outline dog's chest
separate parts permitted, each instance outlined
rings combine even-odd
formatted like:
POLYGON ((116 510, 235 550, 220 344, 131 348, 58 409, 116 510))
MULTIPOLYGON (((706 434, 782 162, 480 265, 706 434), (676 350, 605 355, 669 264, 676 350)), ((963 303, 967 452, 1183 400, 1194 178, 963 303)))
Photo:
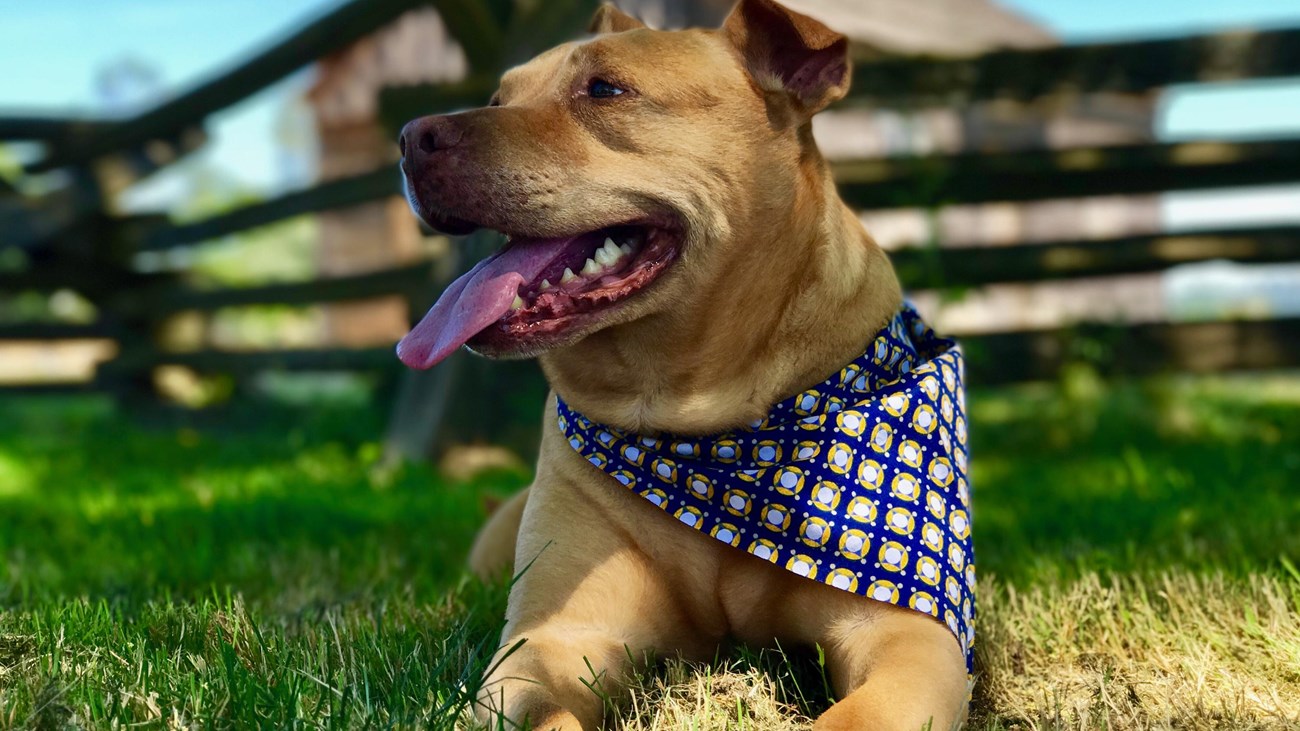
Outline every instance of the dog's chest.
POLYGON ((610 477, 609 489, 626 489, 660 510, 664 521, 674 520, 756 560, 766 561, 801 577, 878 601, 904 606, 944 621, 968 652, 973 640, 974 574, 961 353, 954 343, 936 337, 910 307, 904 309, 870 344, 865 353, 817 386, 775 405, 767 417, 737 431, 705 438, 636 435, 595 424, 558 401, 557 424, 572 450, 610 477))

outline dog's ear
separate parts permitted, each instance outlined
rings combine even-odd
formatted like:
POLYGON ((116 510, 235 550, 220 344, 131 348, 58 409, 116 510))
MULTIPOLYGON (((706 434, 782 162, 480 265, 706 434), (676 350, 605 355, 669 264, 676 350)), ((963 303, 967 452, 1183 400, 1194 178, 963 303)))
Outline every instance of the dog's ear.
POLYGON ((636 18, 621 11, 613 3, 605 2, 598 8, 589 25, 588 32, 595 34, 614 33, 648 27, 636 18))
POLYGON ((774 92, 786 92, 796 103, 800 112, 809 117, 845 96, 849 88, 851 75, 847 38, 814 19, 786 8, 774 0, 741 0, 723 23, 723 33, 739 51, 750 74, 763 90, 774 92))

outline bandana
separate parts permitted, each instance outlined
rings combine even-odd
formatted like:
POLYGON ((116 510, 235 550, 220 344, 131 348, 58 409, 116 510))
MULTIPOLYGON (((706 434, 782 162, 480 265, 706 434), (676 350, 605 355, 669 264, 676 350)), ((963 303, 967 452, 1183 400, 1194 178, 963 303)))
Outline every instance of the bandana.
POLYGON ((913 609, 944 622, 956 636, 971 671, 975 578, 967 471, 967 429, 964 415, 963 358, 957 343, 937 337, 910 305, 905 305, 859 357, 819 385, 776 404, 766 417, 734 432, 704 438, 666 435, 644 436, 593 423, 558 400, 558 424, 572 448, 627 489, 632 490, 684 524, 729 545, 806 578, 872 599, 913 609))

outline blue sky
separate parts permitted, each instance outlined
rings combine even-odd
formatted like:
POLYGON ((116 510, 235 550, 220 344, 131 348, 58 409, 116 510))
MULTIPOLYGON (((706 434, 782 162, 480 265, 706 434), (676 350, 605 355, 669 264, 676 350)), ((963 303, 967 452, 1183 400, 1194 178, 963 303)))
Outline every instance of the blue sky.
MULTIPOLYGON (((30 70, 26 73, 0 75, 0 115, 8 111, 96 112, 102 109, 94 89, 97 70, 124 58, 137 58, 159 70, 166 90, 182 89, 232 65, 336 4, 339 0, 0 0, 0 68, 30 70)), ((213 140, 201 153, 251 185, 271 191, 298 183, 285 178, 275 151, 274 128, 286 95, 298 92, 308 81, 307 73, 300 73, 208 121, 213 140)))
MULTIPOLYGON (((166 89, 183 88, 236 61, 308 19, 338 4, 339 0, 0 0, 0 68, 28 72, 0 74, 0 113, 10 110, 96 111, 94 79, 97 69, 124 57, 135 57, 159 69, 166 89)), ((1005 4, 1046 25, 1067 41, 1177 34, 1231 27, 1300 26, 1300 0, 1003 0, 1005 4)), ((1196 87, 1171 91, 1163 100, 1159 130, 1168 139, 1213 136, 1300 133, 1300 82, 1196 87)), ((301 73, 212 120, 214 142, 203 154, 253 185, 271 191, 297 182, 286 181, 273 144, 276 119, 285 98, 303 88, 309 77, 301 73)))
POLYGON ((1055 31, 1066 40, 1085 40, 1186 34, 1230 27, 1300 26, 1300 0, 1000 0, 1003 6, 1015 9, 1055 31))
POLYGON ((7 69, 28 69, 28 73, 7 73, 0 77, 0 101, 4 106, 83 107, 92 103, 93 79, 97 68, 119 57, 134 56, 158 66, 170 88, 182 87, 238 59, 336 2, 313 0, 8 0, 0 6, 0 63, 7 69))
MULTIPOLYGON (((340 0, 7 0, 0 9, 0 61, 6 69, 30 68, 31 73, 0 75, 0 103, 7 107, 18 103, 45 106, 82 106, 88 102, 95 67, 122 55, 135 55, 160 66, 169 84, 180 87, 235 60, 296 26, 301 21, 338 4, 340 0)), ((1300 25, 1300 0, 1003 0, 1004 5, 1017 9, 1069 40, 1165 35, 1229 27, 1300 25)))

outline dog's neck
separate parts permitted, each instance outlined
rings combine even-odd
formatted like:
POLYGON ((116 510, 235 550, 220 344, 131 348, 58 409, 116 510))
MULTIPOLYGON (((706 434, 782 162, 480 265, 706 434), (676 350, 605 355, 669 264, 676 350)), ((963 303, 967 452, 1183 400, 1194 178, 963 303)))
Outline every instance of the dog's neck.
POLYGON ((784 222, 755 215, 752 230, 732 232, 733 239, 745 242, 723 276, 671 313, 655 315, 597 332, 574 346, 542 355, 541 364, 553 388, 576 410, 595 421, 640 433, 710 434, 728 430, 761 418, 778 401, 815 385, 858 355, 901 306, 900 287, 889 260, 839 198, 827 167, 817 158, 806 180, 819 181, 798 193, 784 222))

